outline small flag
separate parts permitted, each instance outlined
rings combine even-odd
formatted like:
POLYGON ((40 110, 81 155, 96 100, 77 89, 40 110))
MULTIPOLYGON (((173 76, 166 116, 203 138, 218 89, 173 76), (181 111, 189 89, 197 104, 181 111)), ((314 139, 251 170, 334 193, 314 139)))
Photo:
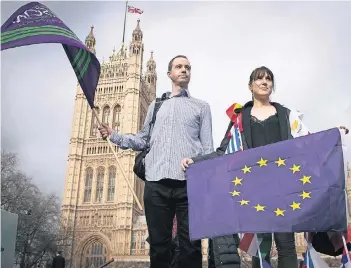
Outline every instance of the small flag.
POLYGON ((256 148, 203 161, 190 165, 186 172, 187 178, 187 188, 189 204, 189 220, 190 238, 193 240, 227 235, 235 233, 311 232, 346 231, 347 227, 345 188, 345 178, 343 152, 340 131, 336 128, 329 130, 256 148))
POLYGON ((242 105, 237 103, 235 103, 231 105, 226 111, 227 116, 229 117, 231 121, 235 122, 236 119, 238 115, 235 111, 237 109, 243 108, 242 107, 242 105))
POLYGON ((314 268, 312 260, 308 249, 307 248, 305 255, 302 265, 302 267, 300 268, 314 268))
POLYGON ((61 43, 70 62, 90 106, 94 107, 95 90, 97 86, 100 74, 100 64, 95 56, 81 41, 72 30, 65 25, 48 7, 38 2, 31 2, 24 5, 14 12, 6 22, 1 26, 1 50, 30 45, 44 43, 61 43))
POLYGON ((128 12, 130 13, 141 14, 144 12, 142 10, 132 6, 128 6, 128 12))
MULTIPOLYGON (((341 260, 341 265, 342 263, 341 267, 343 268, 347 268, 351 267, 350 261, 349 263, 348 260, 346 253, 347 254, 345 250, 344 250, 341 260)), ((348 252, 350 258, 351 260, 351 254, 348 252)))
MULTIPOLYGON (((341 268, 351 268, 351 263, 348 261, 351 260, 351 255, 348 251, 348 250, 349 249, 344 247, 343 254, 341 260, 341 268)), ((346 244, 348 244, 351 240, 351 236, 350 227, 348 227, 348 233, 345 240, 346 244)))
POLYGON ((268 253, 271 249, 272 239, 272 234, 258 234, 246 233, 240 241, 239 248, 240 249, 244 251, 251 256, 254 256, 259 257, 259 251, 260 249, 261 256, 264 258, 268 253), (257 244, 256 241, 255 236, 257 236, 257 244))
MULTIPOLYGON (((310 263, 309 268, 330 268, 327 263, 323 260, 319 253, 317 253, 315 249, 309 244, 306 254, 306 259, 308 254, 308 260, 309 258, 311 262, 310 263), (311 264, 312 261, 312 266, 311 264)), ((306 268, 308 267, 306 262, 306 268)))

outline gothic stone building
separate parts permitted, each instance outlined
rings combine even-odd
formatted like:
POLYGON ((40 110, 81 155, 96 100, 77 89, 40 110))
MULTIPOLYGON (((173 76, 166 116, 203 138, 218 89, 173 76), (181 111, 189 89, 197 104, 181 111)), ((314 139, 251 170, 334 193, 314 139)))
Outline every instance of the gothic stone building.
MULTIPOLYGON (((63 248, 64 254, 69 263, 73 263, 67 267, 84 268, 98 267, 113 257, 121 258, 148 259, 148 246, 145 240, 147 236, 147 228, 143 211, 139 210, 124 178, 113 154, 106 141, 102 140, 97 129, 98 125, 79 85, 76 94, 66 174, 62 207, 63 230, 70 230, 71 241, 63 248)), ((118 53, 114 50, 108 61, 101 64, 101 73, 95 96, 95 103, 100 120, 115 129, 124 133, 136 133, 141 128, 149 105, 156 95, 156 65, 152 54, 146 65, 146 71, 142 74, 144 48, 142 31, 138 20, 128 49, 123 47, 118 53)), ((136 178, 133 172, 135 153, 131 150, 121 150, 115 147, 120 162, 141 203, 143 199, 143 182, 136 178)), ((94 53, 96 42, 92 28, 85 41, 88 48, 94 53)))

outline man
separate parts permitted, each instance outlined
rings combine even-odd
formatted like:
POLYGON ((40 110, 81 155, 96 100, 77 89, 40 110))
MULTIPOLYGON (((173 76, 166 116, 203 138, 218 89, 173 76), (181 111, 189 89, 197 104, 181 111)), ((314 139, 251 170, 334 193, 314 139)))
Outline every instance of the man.
MULTIPOLYGON (((209 106, 206 102, 190 97, 188 86, 191 76, 191 68, 190 63, 186 56, 178 55, 169 62, 167 75, 172 82, 172 91, 164 94, 164 100, 156 116, 156 121, 151 133, 150 150, 145 159, 145 177, 144 202, 150 242, 150 260, 151 268, 170 268, 171 253, 172 223, 176 214, 178 222, 179 255, 178 262, 180 268, 202 268, 201 241, 190 241, 189 234, 188 211, 188 203, 186 181, 184 172, 179 164, 182 159, 190 155, 196 156, 213 152, 212 127, 211 111, 209 106)), ((155 100, 149 107, 143 128, 135 135, 125 135, 112 130, 108 125, 102 125, 99 130, 103 138, 110 137, 110 140, 122 149, 132 149, 136 151, 144 150, 155 104, 155 100)))
MULTIPOLYGON (((177 226, 176 217, 174 217, 173 224, 172 234, 171 249, 171 254, 170 267, 173 268, 179 268, 178 263, 179 248, 179 244, 177 232, 177 226)), ((147 237, 146 242, 150 243, 149 237, 147 237)))
POLYGON ((52 268, 65 268, 65 259, 62 255, 62 252, 60 251, 59 250, 57 254, 54 258, 52 264, 52 268))

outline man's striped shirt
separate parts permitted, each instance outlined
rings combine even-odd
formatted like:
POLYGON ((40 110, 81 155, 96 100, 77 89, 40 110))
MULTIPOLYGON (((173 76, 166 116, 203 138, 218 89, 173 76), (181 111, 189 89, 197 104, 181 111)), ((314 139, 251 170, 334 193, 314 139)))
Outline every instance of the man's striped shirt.
MULTIPOLYGON (((208 103, 198 99, 192 98, 187 90, 182 90, 180 94, 171 97, 168 91, 167 98, 163 103, 158 112, 156 117, 156 121, 151 133, 150 144, 150 151, 145 158, 146 181, 158 181, 165 178, 177 180, 185 180, 185 174, 181 167, 181 160, 184 158, 189 158, 213 152, 212 123, 211 111, 208 103)), ((145 147, 149 129, 149 123, 151 122, 155 101, 153 101, 149 106, 146 118, 143 127, 140 132, 134 135, 129 133, 125 135, 115 132, 111 134, 110 140, 122 149, 132 149, 136 151, 140 151, 145 147)))

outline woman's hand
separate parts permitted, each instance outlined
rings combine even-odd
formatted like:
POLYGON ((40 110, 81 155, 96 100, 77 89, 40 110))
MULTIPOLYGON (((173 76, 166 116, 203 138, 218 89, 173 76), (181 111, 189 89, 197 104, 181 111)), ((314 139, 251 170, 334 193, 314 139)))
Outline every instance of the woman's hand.
POLYGON ((189 167, 189 165, 194 163, 194 162, 193 160, 189 158, 186 158, 182 160, 181 165, 183 169, 184 170, 189 167))
POLYGON ((349 132, 349 129, 344 126, 340 126, 339 129, 344 129, 346 136, 349 132))

